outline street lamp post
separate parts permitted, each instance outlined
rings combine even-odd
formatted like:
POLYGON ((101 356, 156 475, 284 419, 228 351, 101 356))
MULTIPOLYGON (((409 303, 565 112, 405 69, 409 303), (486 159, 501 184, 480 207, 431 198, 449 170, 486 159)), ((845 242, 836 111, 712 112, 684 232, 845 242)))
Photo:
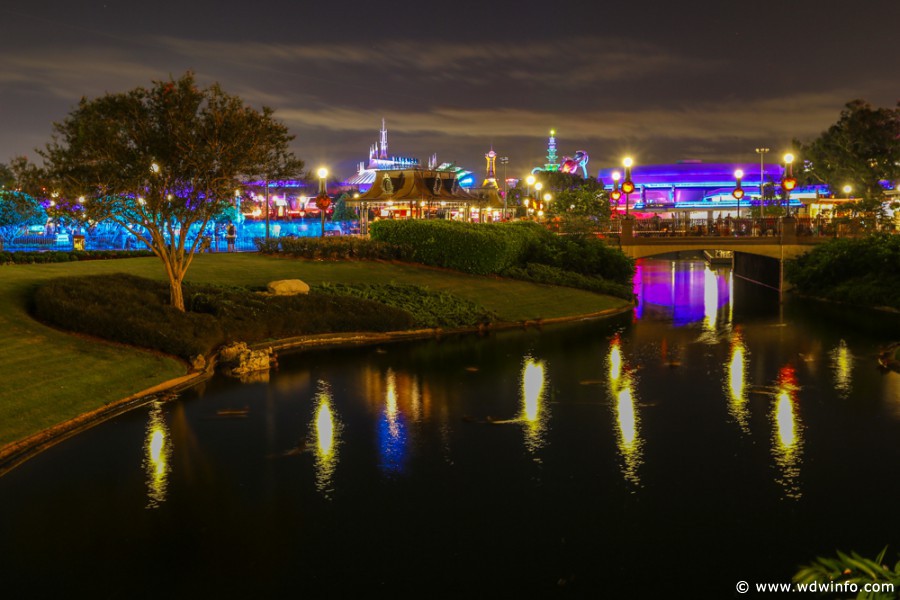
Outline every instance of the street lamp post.
POLYGON ((737 169, 734 173, 734 175, 736 182, 735 188, 732 193, 733 197, 737 200, 737 219, 740 219, 740 202, 744 195, 744 191, 741 186, 741 182, 744 175, 743 170, 737 169))
POLYGON ((626 219, 630 217, 629 212, 629 196, 635 189, 634 183, 631 179, 631 168, 633 164, 632 158, 627 157, 622 161, 625 169, 624 179, 622 183, 622 192, 625 193, 626 200, 625 215, 626 219))
POLYGON ((618 216, 618 203, 621 196, 621 192, 619 189, 619 182, 622 175, 617 171, 612 172, 613 185, 613 189, 610 195, 615 202, 615 212, 618 216))
MULTIPOLYGON (((540 182, 536 182, 534 185, 535 191, 533 202, 534 207, 536 212, 540 213, 541 209, 540 205, 541 191, 544 185, 540 182)), ((539 214, 536 216, 540 217, 541 215, 539 214)))
POLYGON ((326 179, 328 175, 328 170, 322 166, 317 172, 319 179, 319 193, 316 199, 316 205, 320 212, 321 224, 321 230, 320 237, 325 237, 325 212, 330 204, 330 200, 327 195, 326 188, 326 179))
POLYGON ((509 158, 505 156, 497 158, 504 167, 503 173, 504 189, 504 211, 503 218, 505 221, 508 217, 507 210, 508 212, 508 189, 507 170, 507 166, 509 162, 509 158))
POLYGON ((526 207, 526 217, 527 215, 527 208, 528 200, 531 195, 531 187, 535 184, 536 178, 532 175, 528 175, 525 180, 526 181, 527 189, 525 205, 526 207))
POLYGON ((790 202, 790 193, 796 186, 796 179, 793 178, 792 169, 792 165, 794 158, 793 154, 786 153, 783 158, 785 165, 784 176, 782 180, 782 189, 785 195, 786 207, 785 213, 787 217, 791 217, 790 202))
POLYGON ((760 217, 764 216, 763 188, 764 182, 764 155, 770 151, 770 148, 761 147, 754 149, 760 156, 760 175, 759 173, 760 183, 759 191, 760 199, 760 217))

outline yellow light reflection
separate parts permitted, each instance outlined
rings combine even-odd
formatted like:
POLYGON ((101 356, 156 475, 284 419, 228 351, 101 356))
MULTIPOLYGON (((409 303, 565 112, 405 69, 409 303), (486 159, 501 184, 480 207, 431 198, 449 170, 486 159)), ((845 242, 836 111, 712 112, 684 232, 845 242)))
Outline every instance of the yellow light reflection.
POLYGON ((617 435, 617 444, 621 455, 623 459, 622 472, 625 479, 636 485, 640 485, 640 479, 638 471, 639 467, 642 463, 642 450, 643 442, 639 433, 640 419, 636 407, 631 377, 625 377, 616 394, 616 416, 618 428, 617 435))
POLYGON ((145 440, 145 455, 143 466, 146 474, 148 491, 148 503, 147 508, 156 508, 166 500, 168 477, 171 470, 170 461, 172 451, 169 432, 165 421, 161 402, 155 401, 151 407, 145 440))
POLYGON ((802 496, 799 481, 800 469, 802 461, 802 448, 803 444, 802 427, 796 408, 796 393, 798 389, 795 381, 793 367, 783 367, 779 377, 778 387, 772 409, 773 434, 772 439, 772 455, 781 472, 776 480, 784 489, 785 498, 798 499, 802 496))
POLYGON ((386 377, 387 391, 386 390, 385 412, 388 423, 388 428, 390 436, 393 440, 397 440, 400 434, 398 420, 398 410, 397 399, 396 380, 395 375, 392 369, 388 369, 386 377))
POLYGON ((547 417, 546 410, 544 406, 546 382, 545 367, 543 361, 536 361, 530 357, 526 357, 523 363, 521 375, 521 386, 522 412, 520 418, 525 426, 525 443, 529 451, 533 452, 545 445, 544 432, 547 417))
POLYGON ((729 398, 728 408, 731 415, 745 433, 749 433, 749 416, 748 401, 746 391, 746 368, 747 364, 746 349, 740 331, 736 330, 732 338, 731 349, 731 358, 727 365, 727 378, 726 385, 729 398))
POLYGON ((621 469, 625 480, 639 486, 640 480, 638 470, 642 462, 642 449, 643 443, 640 437, 640 418, 636 408, 633 385, 633 378, 626 368, 626 362, 623 356, 620 339, 617 334, 611 339, 608 359, 610 379, 609 384, 609 391, 615 411, 615 415, 617 426, 617 445, 623 461, 621 469))
POLYGON ((852 389, 852 370, 854 358, 844 340, 841 340, 838 346, 832 350, 830 354, 835 378, 835 386, 840 396, 845 398, 848 397, 852 389))
POLYGON ((622 359, 619 337, 615 335, 612 341, 608 359, 609 367, 609 373, 611 382, 618 382, 621 375, 622 359))
POLYGON ((705 316, 704 323, 704 330, 714 333, 716 329, 716 324, 718 308, 718 286, 716 274, 711 268, 707 266, 704 272, 704 312, 705 316))
POLYGON ((316 409, 313 427, 313 433, 316 440, 316 488, 327 496, 332 490, 332 479, 338 460, 338 455, 340 423, 333 411, 331 406, 332 402, 331 391, 326 382, 320 381, 316 399, 316 409))

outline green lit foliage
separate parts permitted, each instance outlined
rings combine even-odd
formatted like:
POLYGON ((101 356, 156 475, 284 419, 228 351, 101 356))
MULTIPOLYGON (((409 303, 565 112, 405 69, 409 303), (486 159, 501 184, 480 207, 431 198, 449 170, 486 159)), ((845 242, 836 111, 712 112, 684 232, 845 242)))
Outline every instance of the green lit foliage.
POLYGON ((348 221, 359 220, 356 212, 348 207, 346 202, 349 196, 346 192, 339 195, 335 202, 332 217, 332 221, 348 221))
POLYGON ((474 224, 439 220, 383 220, 370 224, 371 238, 403 249, 404 260, 482 275, 495 274, 521 261, 530 247, 549 234, 537 223, 474 224))
POLYGON ((148 245, 164 264, 169 280, 171 305, 184 311, 182 282, 201 239, 197 234, 227 208, 242 180, 278 178, 299 172, 304 165, 287 150, 291 138, 285 126, 274 120, 272 109, 254 110, 237 97, 226 93, 216 84, 200 89, 190 72, 180 78, 154 82, 151 88, 139 87, 125 93, 111 94, 92 100, 83 99, 64 121, 54 124, 54 136, 43 152, 49 185, 59 194, 59 207, 77 218, 97 222, 111 219, 148 245))
POLYGON ((322 284, 313 288, 324 293, 339 296, 345 296, 378 302, 404 311, 413 315, 415 327, 469 327, 496 321, 497 317, 478 304, 458 297, 446 292, 435 292, 414 284, 322 284))
POLYGON ((850 185, 856 195, 871 209, 881 202, 884 191, 880 184, 881 180, 894 181, 900 178, 900 104, 895 108, 874 108, 864 100, 855 100, 846 104, 838 121, 816 139, 807 145, 796 144, 803 158, 803 168, 799 175, 810 181, 827 184, 833 193, 840 194, 845 185, 850 185))
POLYGON ((832 240, 793 260, 787 262, 785 276, 801 293, 864 306, 888 306, 900 309, 900 277, 897 273, 897 267, 900 263, 900 235, 872 235, 862 238, 840 238, 832 240))
POLYGON ((524 268, 530 263, 540 264, 592 277, 599 277, 621 285, 628 285, 634 273, 634 262, 620 251, 590 236, 557 236, 535 222, 516 222, 496 224, 473 224, 448 221, 387 220, 373 223, 371 227, 372 238, 400 248, 400 259, 482 275, 520 272, 509 269, 524 268))
POLYGON ((354 331, 392 331, 410 328, 414 319, 408 312, 370 300, 321 294, 289 296, 270 296, 245 289, 185 284, 186 311, 180 311, 169 305, 166 283, 120 273, 116 274, 55 279, 42 285, 35 293, 34 302, 36 317, 62 328, 114 341, 157 350, 188 359, 199 354, 205 355, 226 342, 235 341, 256 342, 307 334, 354 331))
POLYGON ((892 570, 885 562, 886 547, 873 559, 868 559, 855 552, 848 554, 838 551, 836 558, 827 558, 819 557, 809 565, 802 566, 792 579, 797 584, 810 584, 815 582, 817 586, 830 583, 856 584, 859 589, 856 598, 863 600, 885 600, 897 598, 900 593, 900 562, 895 563, 892 570), (866 592, 863 587, 867 584, 877 584, 879 591, 866 592))
POLYGON ((364 260, 395 260, 403 257, 400 249, 387 243, 366 238, 346 236, 321 238, 311 237, 286 237, 265 239, 261 238, 254 240, 259 252, 266 254, 282 254, 300 258, 320 260, 345 260, 349 259, 364 260))

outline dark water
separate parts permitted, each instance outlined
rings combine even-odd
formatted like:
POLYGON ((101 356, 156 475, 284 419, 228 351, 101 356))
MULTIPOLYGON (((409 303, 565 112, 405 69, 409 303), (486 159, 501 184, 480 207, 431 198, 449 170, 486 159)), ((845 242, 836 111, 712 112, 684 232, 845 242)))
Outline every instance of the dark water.
POLYGON ((517 597, 737 597, 736 582, 787 582, 798 565, 841 548, 873 556, 887 544, 892 557, 900 550, 896 513, 900 490, 900 375, 881 373, 874 362, 878 344, 900 337, 897 318, 797 301, 781 306, 769 293, 732 282, 729 270, 710 271, 700 262, 643 261, 636 280, 642 302, 635 312, 613 320, 499 334, 282 356, 268 382, 242 383, 220 377, 176 400, 132 412, 57 446, 0 479, 0 574, 7 597, 198 598, 517 597), (247 409, 246 416, 221 415, 218 411, 247 409))

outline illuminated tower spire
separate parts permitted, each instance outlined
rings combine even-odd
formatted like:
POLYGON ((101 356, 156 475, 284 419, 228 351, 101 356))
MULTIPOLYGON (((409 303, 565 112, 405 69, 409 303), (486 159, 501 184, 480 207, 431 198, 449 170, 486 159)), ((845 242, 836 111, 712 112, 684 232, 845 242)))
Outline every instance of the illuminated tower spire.
POLYGON ((485 156, 487 163, 486 167, 487 171, 486 177, 481 187, 493 187, 497 189, 498 185, 496 181, 495 170, 496 153, 492 148, 485 156))
POLYGON ((381 136, 380 143, 380 154, 379 158, 385 159, 388 158, 387 150, 388 146, 387 137, 387 132, 385 123, 385 119, 383 117, 382 122, 382 127, 380 132, 381 136))
POLYGON ((548 141, 547 164, 545 165, 548 171, 551 170, 555 170, 559 166, 557 150, 557 145, 555 135, 555 130, 551 130, 548 141))

